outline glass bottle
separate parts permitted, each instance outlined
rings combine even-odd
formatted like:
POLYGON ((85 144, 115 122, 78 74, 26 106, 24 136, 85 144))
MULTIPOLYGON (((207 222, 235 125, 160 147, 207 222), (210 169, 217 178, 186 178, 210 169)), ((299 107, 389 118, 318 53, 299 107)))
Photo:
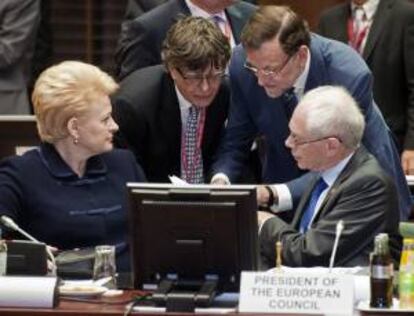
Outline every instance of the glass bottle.
POLYGON ((392 306, 393 288, 393 265, 389 250, 389 241, 388 234, 383 233, 375 236, 374 247, 374 251, 371 256, 370 279, 371 292, 370 307, 377 308, 388 308, 392 306))
POLYGON ((401 256, 399 276, 399 292, 400 308, 405 309, 414 309, 414 238, 404 238, 403 245, 403 250, 401 256))

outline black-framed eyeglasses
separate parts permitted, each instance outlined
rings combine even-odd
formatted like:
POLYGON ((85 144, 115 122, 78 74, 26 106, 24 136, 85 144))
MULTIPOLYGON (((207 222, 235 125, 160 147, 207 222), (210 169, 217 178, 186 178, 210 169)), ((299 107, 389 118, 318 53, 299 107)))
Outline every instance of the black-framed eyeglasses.
POLYGON ((180 75, 188 84, 196 86, 201 86, 205 79, 209 84, 216 83, 220 82, 226 75, 225 70, 214 71, 206 75, 199 73, 184 73, 181 69, 177 68, 176 69, 177 71, 180 75))
POLYGON ((271 67, 260 69, 252 65, 247 61, 245 62, 244 67, 249 70, 254 74, 257 76, 261 74, 266 77, 275 77, 280 75, 283 71, 290 61, 296 54, 295 54, 288 56, 285 61, 281 66, 277 67, 271 67))
POLYGON ((334 135, 318 138, 317 139, 305 140, 301 141, 297 139, 295 135, 291 134, 290 134, 288 138, 289 139, 290 137, 290 140, 295 147, 296 145, 296 147, 310 144, 333 138, 337 139, 341 144, 342 142, 342 141, 339 137, 334 135))

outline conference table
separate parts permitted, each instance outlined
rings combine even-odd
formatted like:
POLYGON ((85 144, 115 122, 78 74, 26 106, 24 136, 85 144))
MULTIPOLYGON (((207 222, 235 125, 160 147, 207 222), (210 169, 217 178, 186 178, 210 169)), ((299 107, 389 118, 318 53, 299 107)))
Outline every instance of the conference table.
MULTIPOLYGON (((129 290, 131 291, 125 291, 122 295, 110 298, 84 299, 85 301, 81 298, 60 298, 56 307, 52 309, 16 308, 0 308, 0 315, 21 316, 48 316, 52 315, 75 316, 94 316, 98 315, 111 316, 123 316, 129 305, 137 295, 137 291, 129 290)), ((139 312, 133 311, 127 315, 166 316, 174 316, 183 315, 188 316, 192 315, 217 316, 217 313, 205 313, 201 314, 189 313, 174 313, 152 312, 139 312)), ((378 313, 374 312, 357 312, 353 315, 366 316, 401 316, 408 315, 407 313, 395 312, 378 313)), ((269 316, 271 314, 251 314, 232 312, 225 314, 230 316, 243 315, 249 316, 254 315, 265 315, 269 316)), ((273 314, 271 315, 291 316, 294 314, 273 314)))

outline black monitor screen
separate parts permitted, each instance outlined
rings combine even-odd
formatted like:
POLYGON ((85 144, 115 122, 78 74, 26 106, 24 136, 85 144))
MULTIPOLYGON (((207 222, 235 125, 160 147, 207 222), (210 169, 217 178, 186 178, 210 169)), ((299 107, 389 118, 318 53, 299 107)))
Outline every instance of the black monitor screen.
POLYGON ((183 187, 178 187, 166 184, 153 184, 132 183, 128 185, 129 197, 129 227, 134 287, 138 289, 145 289, 156 287, 161 280, 168 278, 183 280, 217 279, 219 291, 238 291, 241 271, 250 270, 257 270, 258 249, 257 244, 257 212, 256 191, 254 186, 212 186, 202 185, 183 187))
POLYGON ((31 115, 0 115, 0 159, 9 156, 17 154, 23 154, 27 150, 39 145, 40 141, 37 130, 35 117, 31 115))

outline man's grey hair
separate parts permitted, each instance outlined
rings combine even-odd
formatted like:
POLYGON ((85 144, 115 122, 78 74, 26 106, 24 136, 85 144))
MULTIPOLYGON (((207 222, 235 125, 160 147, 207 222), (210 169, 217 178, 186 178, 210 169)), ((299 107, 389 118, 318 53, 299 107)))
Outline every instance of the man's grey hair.
POLYGON ((349 149, 354 149, 358 147, 361 141, 364 130, 365 124, 364 118, 356 102, 346 89, 336 86, 323 86, 312 90, 305 94, 298 106, 305 115, 305 127, 307 131, 313 138, 336 137, 349 149))

